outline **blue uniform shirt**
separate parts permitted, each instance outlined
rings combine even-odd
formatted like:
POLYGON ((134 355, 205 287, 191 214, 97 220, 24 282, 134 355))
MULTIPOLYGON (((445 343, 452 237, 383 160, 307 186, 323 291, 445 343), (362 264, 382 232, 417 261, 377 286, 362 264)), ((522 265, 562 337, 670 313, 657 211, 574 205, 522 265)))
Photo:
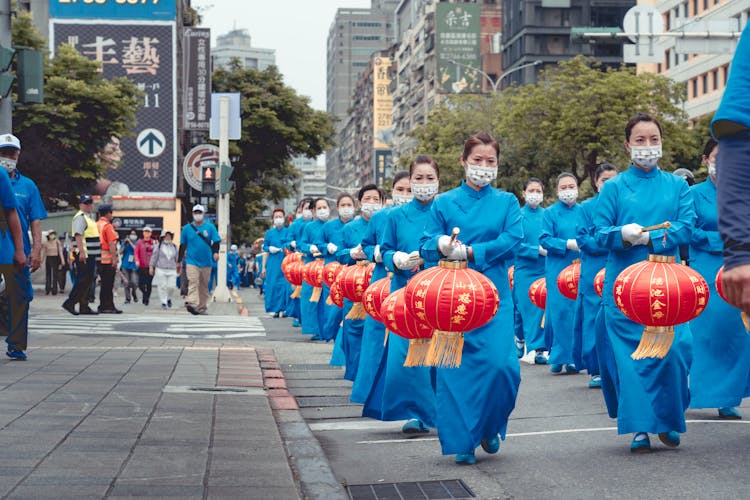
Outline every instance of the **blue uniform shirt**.
MULTIPOLYGON (((8 175, 5 169, 0 168, 0 202, 4 210, 16 209, 16 201, 12 186, 8 175)), ((10 230, 0 230, 0 264, 12 264, 15 251, 14 243, 11 235, 10 230)))
POLYGON ((214 265, 213 255, 214 251, 210 245, 200 237, 199 232, 211 243, 220 242, 220 237, 216 228, 211 222, 204 221, 202 225, 187 224, 182 227, 180 245, 188 244, 185 254, 186 264, 201 267, 209 267, 214 265))
POLYGON ((31 179, 22 175, 16 169, 15 176, 10 178, 16 200, 16 205, 21 225, 24 242, 24 250, 27 255, 31 252, 31 242, 28 234, 30 225, 32 221, 46 219, 47 213, 37 186, 31 179))

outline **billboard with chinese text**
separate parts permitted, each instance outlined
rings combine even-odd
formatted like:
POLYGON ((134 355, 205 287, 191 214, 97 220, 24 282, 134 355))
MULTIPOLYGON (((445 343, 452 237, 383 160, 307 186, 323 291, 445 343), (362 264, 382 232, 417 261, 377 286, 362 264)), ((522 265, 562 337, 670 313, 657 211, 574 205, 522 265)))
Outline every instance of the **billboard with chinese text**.
POLYGON ((481 72, 480 39, 480 4, 450 3, 437 3, 436 17, 437 21, 436 25, 437 83, 436 88, 439 93, 480 93, 483 76, 481 72))
POLYGON ((105 194, 113 183, 117 183, 117 194, 175 196, 177 175, 176 160, 175 44, 174 40, 175 22, 77 21, 51 19, 50 42, 52 50, 60 44, 70 44, 85 56, 102 63, 102 74, 106 78, 126 77, 135 83, 144 93, 143 104, 137 112, 137 124, 129 136, 111 139, 116 146, 119 161, 111 162, 104 179, 97 181, 96 194, 105 194))
POLYGON ((183 129, 188 130, 209 130, 211 83, 210 30, 206 28, 184 28, 183 33, 183 62, 181 72, 183 79, 183 129))
POLYGON ((156 20, 174 20, 176 16, 176 0, 49 0, 50 18, 87 19, 133 19, 156 20))
POLYGON ((374 57, 373 62, 373 138, 374 142, 373 147, 376 149, 389 149, 392 145, 392 96, 389 90, 389 85, 391 81, 389 74, 389 70, 391 63, 390 58, 380 57, 374 57))

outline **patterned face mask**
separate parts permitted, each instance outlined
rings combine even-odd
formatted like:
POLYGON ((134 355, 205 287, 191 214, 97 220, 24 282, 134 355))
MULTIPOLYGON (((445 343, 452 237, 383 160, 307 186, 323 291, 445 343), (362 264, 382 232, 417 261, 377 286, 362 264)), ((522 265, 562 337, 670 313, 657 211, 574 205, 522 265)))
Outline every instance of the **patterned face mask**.
POLYGON ((361 211, 369 216, 370 216, 382 208, 382 204, 376 203, 363 203, 361 207, 361 211))
POLYGON ((409 202, 413 199, 414 195, 412 194, 405 194, 393 193, 392 196, 393 204, 396 206, 405 204, 409 202))
POLYGON ((498 167, 490 167, 467 164, 466 174, 468 179, 475 185, 479 187, 484 187, 490 184, 497 177, 498 167))
POLYGON ((658 160, 662 158, 662 147, 660 144, 653 146, 631 146, 631 158, 634 163, 646 168, 652 168, 656 166, 658 162, 658 160))
POLYGON ((411 190, 415 198, 421 201, 428 201, 434 198, 438 192, 439 188, 439 183, 435 182, 436 183, 411 183, 411 190))
POLYGON ((527 193, 525 197, 526 204, 533 208, 538 207, 542 203, 543 199, 543 193, 527 193))
POLYGON ((558 199, 564 203, 569 205, 574 203, 577 199, 578 195, 578 189, 565 189, 567 190, 562 190, 558 192, 558 199))

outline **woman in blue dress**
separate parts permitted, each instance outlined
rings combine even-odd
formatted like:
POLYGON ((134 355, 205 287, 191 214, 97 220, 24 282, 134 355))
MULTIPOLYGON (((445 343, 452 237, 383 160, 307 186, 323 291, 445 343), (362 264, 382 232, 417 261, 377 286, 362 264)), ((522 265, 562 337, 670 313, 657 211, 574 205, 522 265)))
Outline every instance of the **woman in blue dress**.
POLYGON ((538 242, 547 252, 545 266, 545 275, 547 288, 545 334, 551 343, 549 356, 550 372, 557 374, 564 372, 569 374, 578 372, 573 359, 573 325, 571 321, 576 302, 564 296, 559 290, 557 284, 558 274, 576 259, 581 258, 576 239, 577 228, 580 216, 580 206, 576 202, 578 195, 578 185, 576 177, 567 172, 559 175, 556 182, 558 198, 558 202, 551 206, 544 212, 542 230, 538 242))
POLYGON ((497 177, 498 144, 491 135, 482 132, 467 138, 460 161, 466 172, 465 181, 458 187, 442 194, 434 200, 420 245, 420 254, 426 262, 435 262, 442 258, 468 261, 469 267, 482 273, 493 282, 499 292, 500 302, 498 313, 484 326, 465 333, 462 362, 459 368, 436 368, 436 422, 443 454, 454 454, 458 464, 475 464, 475 448, 480 445, 487 453, 496 453, 506 432, 508 418, 514 407, 520 380, 520 370, 513 332, 513 303, 510 294, 507 270, 524 235, 519 204, 514 195, 494 188, 489 184, 497 177), (460 228, 460 241, 452 240, 450 235, 454 227, 460 228))
MULTIPOLYGON (((297 216, 288 228, 288 232, 287 237, 289 242, 287 247, 292 251, 297 251, 296 247, 297 241, 301 239, 304 228, 312 219, 313 213, 314 202, 312 198, 304 198, 299 203, 297 212, 297 216)), ((289 298, 287 303, 286 316, 293 318, 292 327, 301 327, 301 313, 300 298, 289 298)), ((293 292, 294 287, 289 284, 289 295, 293 292)))
MULTIPOLYGON (((302 233, 302 237, 296 243, 297 250, 303 253, 303 260, 305 264, 313 261, 317 258, 323 257, 318 245, 322 240, 321 236, 323 225, 330 218, 330 210, 326 198, 317 198, 314 202, 315 215, 313 220, 306 224, 302 233)), ((311 340, 320 340, 321 325, 323 321, 325 301, 328 297, 321 294, 318 302, 311 302, 313 286, 304 281, 302 287, 300 298, 301 321, 302 325, 301 334, 312 335, 311 340)))
MULTIPOLYGON (((429 432, 429 427, 435 426, 435 369, 428 367, 403 367, 410 342, 392 333, 388 338, 386 347, 378 360, 377 370, 363 409, 363 416, 385 421, 407 420, 401 430, 407 434, 429 432)), ((381 242, 381 250, 386 270, 391 273, 391 293, 403 288, 411 277, 424 267, 419 256, 419 242, 430 214, 433 200, 439 189, 439 172, 437 163, 429 157, 420 155, 411 163, 408 178, 414 199, 392 211, 385 225, 381 242)), ((428 266, 438 264, 432 261, 428 266)))
POLYGON ((514 279, 513 298, 519 315, 525 341, 525 348, 530 352, 535 351, 535 364, 546 364, 549 347, 546 342, 542 322, 544 311, 533 304, 529 298, 528 291, 532 283, 538 279, 544 277, 545 257, 548 251, 539 245, 539 239, 542 229, 542 220, 545 209, 540 205, 543 201, 543 183, 540 179, 533 177, 526 182, 523 194, 525 203, 521 210, 524 237, 518 251, 514 267, 514 279))
POLYGON ((714 277, 723 263, 724 244, 718 229, 716 186, 717 165, 718 143, 710 138, 704 149, 702 160, 708 170, 709 178, 691 188, 697 220, 690 241, 690 265, 705 278, 709 286, 710 294, 708 303, 703 313, 689 323, 693 338, 693 361, 690 373, 690 408, 718 408, 719 417, 725 419, 741 419, 741 414, 737 408, 749 394, 749 383, 750 365, 747 361, 750 356, 750 339, 741 320, 740 311, 727 303, 717 294, 714 277))
POLYGON ((680 433, 686 432, 684 411, 689 404, 688 376, 691 360, 691 334, 687 325, 676 325, 671 349, 663 359, 650 358, 635 360, 630 357, 640 343, 644 327, 630 320, 618 308, 613 297, 614 281, 627 266, 646 260, 649 254, 676 256, 680 245, 688 243, 695 220, 692 196, 686 182, 679 177, 661 170, 657 164, 662 154, 662 129, 657 120, 648 115, 639 113, 630 119, 625 128, 625 148, 630 153, 632 162, 629 168, 604 184, 594 213, 595 239, 598 245, 609 250, 602 298, 605 325, 609 341, 610 356, 616 367, 617 381, 611 388, 602 387, 610 415, 617 416, 619 434, 634 433, 630 451, 638 453, 651 451, 648 433, 657 434, 665 446, 674 447, 680 444, 680 433), (666 230, 643 231, 644 227, 666 222, 672 225, 666 230))
POLYGON ((589 388, 601 388, 599 361, 596 350, 596 318, 601 306, 601 300, 594 287, 594 280, 598 272, 605 267, 608 250, 597 245, 594 239, 593 217, 601 188, 606 181, 617 175, 617 169, 614 165, 607 163, 601 163, 597 168, 594 174, 594 182, 595 196, 581 203, 580 217, 576 239, 581 252, 581 265, 577 297, 575 302, 574 333, 573 353, 574 357, 574 363, 579 370, 586 369, 590 377, 588 384, 589 388))
POLYGON ((273 227, 266 231, 263 243, 263 249, 268 255, 265 267, 266 273, 264 277, 266 286, 264 298, 265 312, 273 314, 273 318, 277 318, 285 311, 289 298, 289 284, 282 273, 281 264, 284 257, 283 249, 288 244, 287 228, 284 227, 285 221, 285 215, 283 209, 277 208, 272 214, 273 227))

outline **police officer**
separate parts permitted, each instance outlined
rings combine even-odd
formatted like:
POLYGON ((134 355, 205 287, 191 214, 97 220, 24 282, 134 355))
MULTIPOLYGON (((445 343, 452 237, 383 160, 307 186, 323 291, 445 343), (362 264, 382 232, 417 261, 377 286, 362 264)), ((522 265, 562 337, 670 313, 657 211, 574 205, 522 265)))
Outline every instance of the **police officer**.
POLYGON ((89 289, 95 277, 96 269, 96 260, 101 256, 101 246, 99 232, 96 222, 92 216, 93 202, 92 196, 88 194, 82 194, 79 199, 79 210, 75 215, 72 222, 72 232, 74 240, 77 263, 76 270, 76 281, 67 299, 61 306, 73 315, 84 314, 99 314, 88 306, 89 289), (75 303, 79 303, 79 311, 75 309, 75 303))

